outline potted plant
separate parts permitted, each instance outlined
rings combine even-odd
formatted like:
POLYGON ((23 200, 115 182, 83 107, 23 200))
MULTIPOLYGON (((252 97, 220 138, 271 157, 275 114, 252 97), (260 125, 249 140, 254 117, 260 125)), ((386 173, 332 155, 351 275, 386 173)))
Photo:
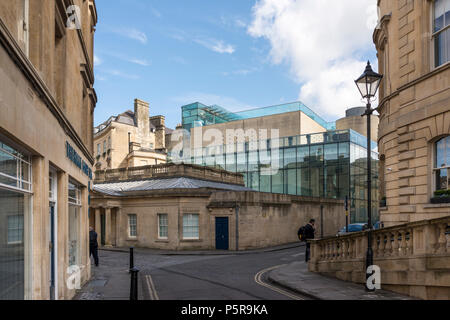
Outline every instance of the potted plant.
POLYGON ((439 190, 434 192, 434 196, 431 200, 431 203, 436 204, 450 203, 450 190, 439 190))

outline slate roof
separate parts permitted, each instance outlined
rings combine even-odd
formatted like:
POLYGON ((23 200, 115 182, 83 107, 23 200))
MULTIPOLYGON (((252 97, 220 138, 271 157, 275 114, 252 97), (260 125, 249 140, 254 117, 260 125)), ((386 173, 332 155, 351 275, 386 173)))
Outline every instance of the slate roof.
POLYGON ((139 181, 135 181, 99 184, 93 186, 93 190, 100 193, 113 196, 126 196, 126 193, 140 191, 149 191, 179 189, 196 189, 205 188, 228 191, 252 191, 252 190, 243 186, 210 181, 196 179, 183 177, 176 178, 154 179, 139 181))

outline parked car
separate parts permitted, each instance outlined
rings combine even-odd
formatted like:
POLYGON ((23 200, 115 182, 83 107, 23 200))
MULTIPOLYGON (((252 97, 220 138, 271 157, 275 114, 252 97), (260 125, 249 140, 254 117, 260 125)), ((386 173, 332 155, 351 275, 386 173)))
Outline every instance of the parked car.
MULTIPOLYGON (((364 223, 357 223, 353 224, 349 224, 348 227, 348 233, 360 232, 366 230, 368 226, 364 223)), ((337 236, 347 234, 345 225, 343 228, 341 228, 337 234, 337 236)))

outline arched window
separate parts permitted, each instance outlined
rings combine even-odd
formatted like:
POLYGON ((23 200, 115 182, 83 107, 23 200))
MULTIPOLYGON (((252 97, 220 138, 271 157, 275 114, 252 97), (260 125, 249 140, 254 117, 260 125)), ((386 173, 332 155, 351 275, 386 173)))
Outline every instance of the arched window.
POLYGON ((450 135, 441 139, 435 143, 435 158, 434 169, 436 180, 436 190, 446 190, 450 189, 450 180, 449 182, 450 174, 450 135))

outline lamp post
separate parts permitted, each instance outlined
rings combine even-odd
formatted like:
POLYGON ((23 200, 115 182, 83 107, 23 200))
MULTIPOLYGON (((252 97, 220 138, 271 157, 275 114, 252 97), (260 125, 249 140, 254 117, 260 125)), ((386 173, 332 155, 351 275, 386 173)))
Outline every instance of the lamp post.
MULTIPOLYGON (((368 280, 371 275, 367 271, 369 267, 373 265, 372 235, 373 226, 372 223, 372 201, 371 197, 372 187, 371 158, 371 116, 375 110, 371 108, 371 99, 375 97, 381 82, 383 76, 373 71, 369 60, 364 72, 355 82, 363 98, 367 100, 367 105, 366 112, 361 116, 367 116, 367 178, 368 196, 367 201, 368 217, 368 247, 366 257, 366 280, 368 280)), ((371 291, 376 290, 368 287, 368 281, 366 281, 366 290, 371 291)))

